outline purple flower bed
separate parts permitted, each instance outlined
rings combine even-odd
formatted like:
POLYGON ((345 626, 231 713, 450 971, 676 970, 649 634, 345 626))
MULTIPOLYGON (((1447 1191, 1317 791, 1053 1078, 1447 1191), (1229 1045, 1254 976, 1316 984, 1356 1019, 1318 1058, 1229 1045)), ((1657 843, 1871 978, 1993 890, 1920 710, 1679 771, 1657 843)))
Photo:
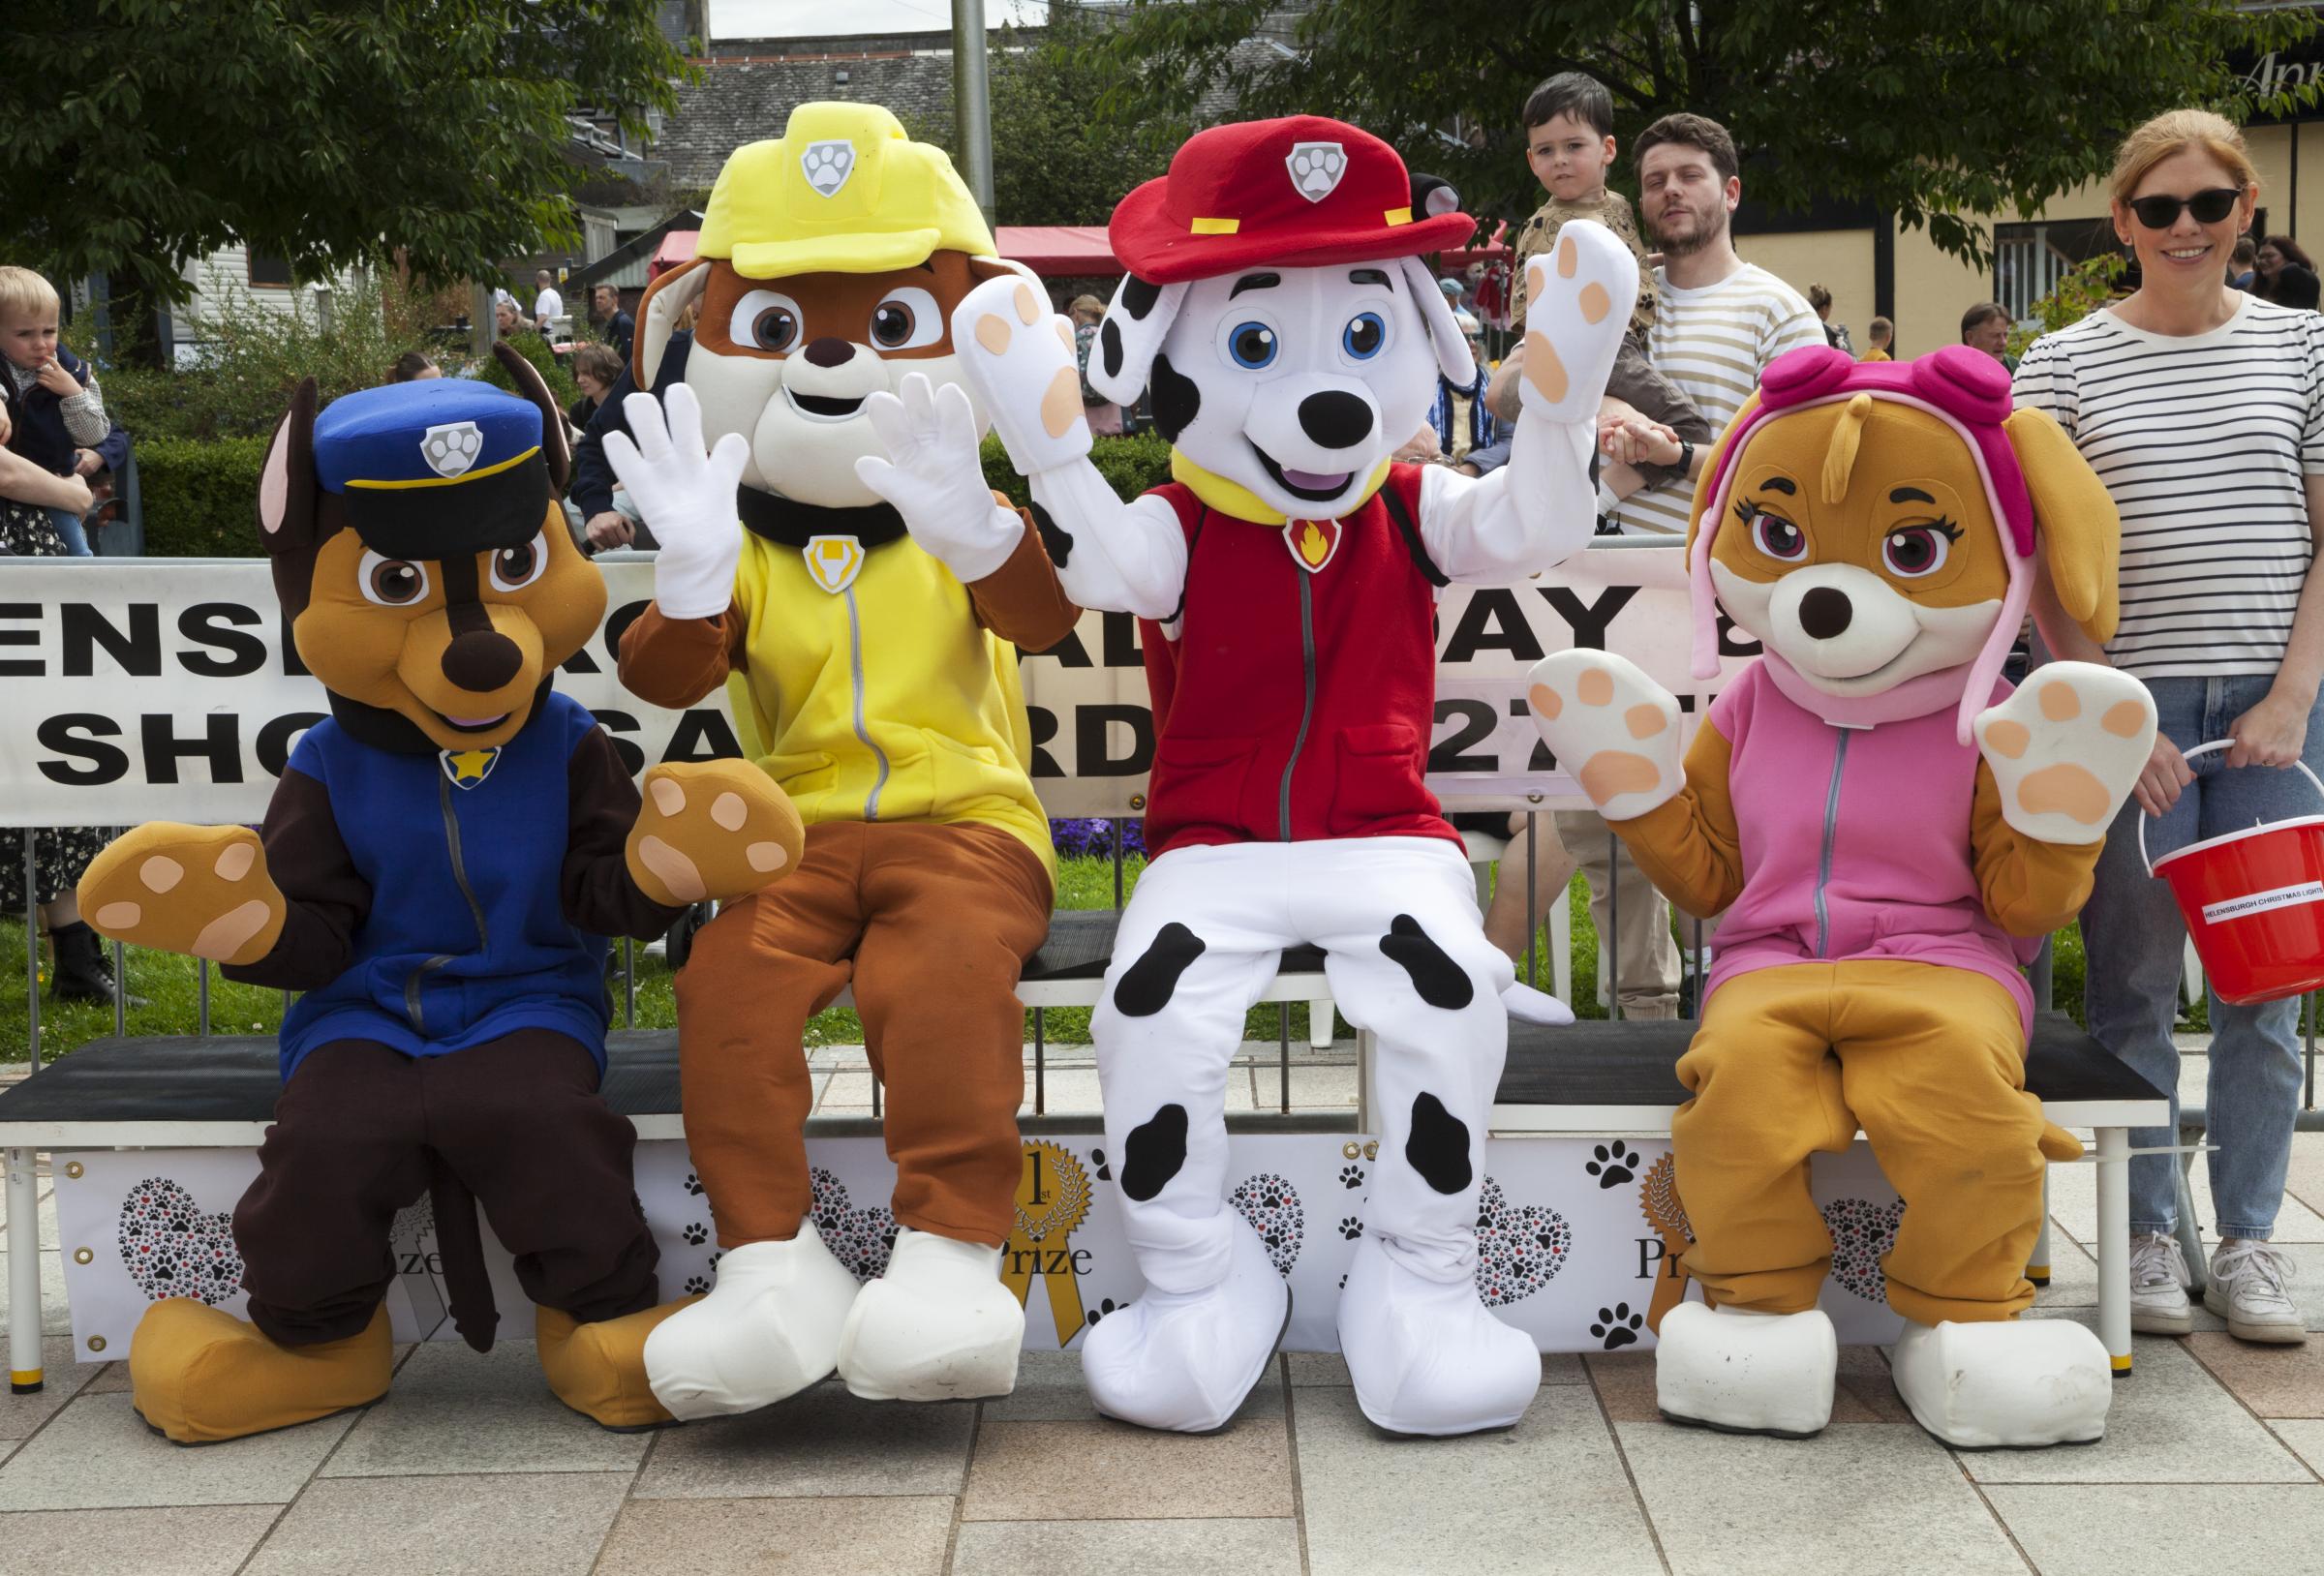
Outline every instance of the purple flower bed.
POLYGON ((1053 840, 1058 853, 1063 856, 1112 857, 1117 833, 1124 854, 1142 854, 1146 852, 1143 836, 1143 821, 1139 819, 1069 818, 1050 821, 1053 840))

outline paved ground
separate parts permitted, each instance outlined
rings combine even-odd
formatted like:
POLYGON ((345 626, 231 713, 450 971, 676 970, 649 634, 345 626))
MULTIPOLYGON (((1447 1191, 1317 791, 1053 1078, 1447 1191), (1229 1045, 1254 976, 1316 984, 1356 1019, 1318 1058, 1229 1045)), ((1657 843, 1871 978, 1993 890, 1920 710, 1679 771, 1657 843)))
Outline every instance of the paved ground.
MULTIPOLYGON (((145 1432, 131 1412, 123 1365, 75 1367, 65 1339, 46 1341, 47 1391, 0 1403, 0 1573, 482 1573, 813 1571, 818 1576, 955 1572, 1360 1573, 1947 1572, 2067 1573, 2212 1567, 2244 1575, 2324 1570, 2324 1337, 2297 1349, 2242 1348, 2202 1315, 2203 1329, 2184 1341, 2139 1339, 2135 1377, 2118 1386, 2108 1438, 2083 1450, 1957 1455, 1934 1443, 1902 1412, 1878 1349, 1848 1349, 1833 1426, 1808 1443, 1741 1440, 1672 1428, 1654 1416, 1650 1356, 1547 1357, 1542 1397, 1514 1431, 1453 1442, 1390 1441, 1362 1421, 1336 1357, 1280 1357, 1236 1424, 1212 1439, 1159 1437, 1094 1418, 1071 1355, 1028 1356, 1018 1392, 1004 1402, 946 1408, 872 1407, 829 1384, 767 1414, 635 1437, 609 1436, 559 1408, 541 1385, 529 1343, 505 1342, 488 1356, 446 1343, 405 1351, 391 1398, 360 1414, 222 1446, 182 1451, 145 1432)), ((2093 1172, 2082 1166, 2054 1172, 2055 1277, 2038 1313, 2091 1318, 2095 1297, 2093 1172)), ((2293 1245, 2311 1328, 2324 1329, 2324 1134, 2299 1139, 2278 1239, 2293 1245)), ((1302 1054, 1292 1082, 1300 1106, 1353 1104, 1353 1069, 1302 1054)), ((841 1053, 826 1057, 825 1108, 869 1107, 869 1082, 841 1053)), ((52 1211, 44 1210, 45 1325, 65 1330, 52 1211)), ((1053 1063, 1051 1109, 1088 1108, 1094 1076, 1053 1063)), ((1272 1107, 1278 1083, 1269 1047, 1247 1098, 1272 1107)))

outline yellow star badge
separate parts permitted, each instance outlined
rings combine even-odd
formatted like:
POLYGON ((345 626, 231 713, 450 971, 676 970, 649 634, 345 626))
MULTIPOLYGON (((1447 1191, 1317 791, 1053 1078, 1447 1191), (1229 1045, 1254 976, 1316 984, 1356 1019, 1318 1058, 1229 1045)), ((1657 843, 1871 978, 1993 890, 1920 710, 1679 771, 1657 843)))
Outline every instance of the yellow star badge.
POLYGON ((441 751, 440 756, 445 775, 454 786, 466 789, 481 783, 490 773, 500 754, 499 747, 441 751))

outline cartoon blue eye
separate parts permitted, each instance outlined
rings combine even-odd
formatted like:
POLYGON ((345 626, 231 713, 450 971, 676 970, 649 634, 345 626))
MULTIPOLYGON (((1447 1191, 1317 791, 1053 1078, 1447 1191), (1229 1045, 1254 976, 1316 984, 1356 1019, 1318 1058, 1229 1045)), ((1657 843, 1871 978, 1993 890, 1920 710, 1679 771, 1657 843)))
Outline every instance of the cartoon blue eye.
POLYGON ((1279 344, 1274 330, 1263 321, 1247 321, 1237 326, 1228 339, 1229 351, 1238 365, 1249 370, 1265 369, 1276 359, 1279 344))
POLYGON ((1347 323, 1343 331, 1342 344, 1347 354, 1357 360, 1368 360, 1378 354, 1386 342, 1386 323, 1379 314, 1367 311, 1357 316, 1347 323))

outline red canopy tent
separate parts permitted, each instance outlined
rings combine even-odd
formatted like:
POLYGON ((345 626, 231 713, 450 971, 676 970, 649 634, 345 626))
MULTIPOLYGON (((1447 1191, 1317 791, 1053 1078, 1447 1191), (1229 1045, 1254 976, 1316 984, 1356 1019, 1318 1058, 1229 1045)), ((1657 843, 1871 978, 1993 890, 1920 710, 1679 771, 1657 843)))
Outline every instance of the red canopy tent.
POLYGON ((699 237, 699 230, 672 230, 665 233, 648 266, 648 279, 653 279, 667 271, 691 261, 695 256, 699 237))
POLYGON ((998 226, 995 240, 1000 256, 1023 263, 1040 275, 1051 277, 1086 277, 1117 274, 1123 271, 1109 243, 1107 227, 1095 226, 998 226))

